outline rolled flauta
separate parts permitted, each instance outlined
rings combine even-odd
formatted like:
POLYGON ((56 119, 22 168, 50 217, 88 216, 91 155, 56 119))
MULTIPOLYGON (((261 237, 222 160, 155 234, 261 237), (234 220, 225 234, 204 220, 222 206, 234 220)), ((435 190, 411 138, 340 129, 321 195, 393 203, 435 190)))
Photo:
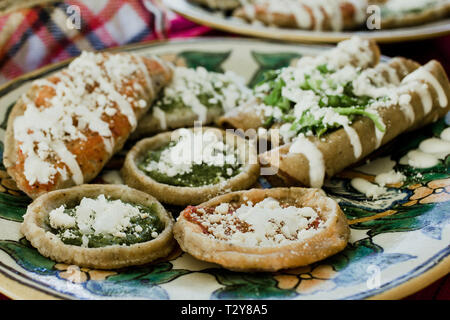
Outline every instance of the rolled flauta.
POLYGON ((253 103, 246 103, 220 117, 217 121, 218 125, 224 128, 233 128, 245 130, 252 129, 256 129, 263 126, 266 118, 264 114, 263 110, 257 108, 257 104, 253 103))
POLYGON ((300 136, 292 142, 271 150, 260 155, 260 162, 264 165, 272 168, 277 174, 277 178, 288 184, 298 184, 315 187, 321 187, 325 179, 332 176, 370 154, 380 146, 390 141, 402 133, 418 128, 433 122, 446 115, 450 108, 450 84, 444 69, 439 62, 433 60, 403 78, 398 89, 398 103, 375 109, 385 125, 385 133, 379 132, 369 118, 363 117, 353 122, 351 126, 359 139, 362 150, 359 157, 355 157, 354 146, 348 133, 344 128, 339 129, 320 138, 300 136))
POLYGON ((9 116, 5 139, 4 165, 21 190, 33 198, 49 191, 86 183, 96 177, 108 160, 121 149, 132 131, 136 128, 138 120, 146 113, 162 87, 170 81, 173 72, 166 64, 156 57, 150 58, 129 54, 91 53, 83 52, 81 56, 72 61, 68 67, 46 78, 35 81, 29 90, 17 101, 9 116))
POLYGON ((246 101, 252 97, 252 92, 245 84, 245 79, 230 71, 223 73, 213 72, 201 67, 194 68, 178 67, 174 67, 174 72, 172 80, 163 90, 158 101, 154 104, 152 108, 139 122, 137 129, 133 134, 132 138, 136 138, 183 127, 190 127, 194 126, 196 122, 206 125, 214 123, 224 112, 236 108, 242 101, 246 101))
POLYGON ((275 26, 283 28, 290 28, 308 30, 328 30, 338 31, 357 28, 365 22, 367 15, 366 11, 367 1, 335 0, 279 0, 275 1, 265 0, 255 0, 243 4, 243 6, 235 10, 233 16, 246 20, 250 22, 259 21, 267 25, 275 26))
MULTIPOLYGON (((327 51, 320 55, 324 63, 331 61, 338 67, 344 67, 349 64, 362 70, 374 67, 379 63, 381 54, 378 45, 372 40, 365 41, 354 38, 340 43, 334 48, 327 51)), ((245 131, 249 129, 257 129, 263 126, 268 118, 265 115, 264 109, 259 106, 260 101, 249 101, 226 113, 217 120, 218 125, 225 128, 233 128, 240 129, 245 131)), ((399 63, 403 73, 408 70, 407 66, 403 66, 404 63, 411 64, 410 59, 408 62, 400 61, 399 63)), ((302 59, 313 59, 316 57, 304 57, 302 59)))

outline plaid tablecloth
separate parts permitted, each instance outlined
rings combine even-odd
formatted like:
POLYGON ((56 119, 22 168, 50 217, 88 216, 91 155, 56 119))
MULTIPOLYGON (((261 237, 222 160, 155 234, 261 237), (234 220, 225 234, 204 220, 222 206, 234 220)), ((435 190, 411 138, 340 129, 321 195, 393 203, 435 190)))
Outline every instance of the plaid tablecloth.
POLYGON ((0 84, 15 77, 50 63, 59 61, 70 57, 79 55, 82 50, 98 50, 127 44, 160 39, 199 36, 209 31, 207 27, 196 25, 164 9, 158 0, 69 0, 67 1, 50 3, 16 10, 0 16, 0 84))
MULTIPOLYGON (((161 39, 195 37, 206 35, 227 35, 221 32, 214 31, 207 27, 195 24, 165 9, 158 0, 68 0, 52 2, 28 8, 17 9, 0 15, 0 84, 45 65, 79 55, 82 50, 98 50, 127 44, 161 39)), ((382 45, 382 52, 389 56, 399 55, 411 58, 423 63, 433 59, 439 60, 450 75, 450 37, 443 37, 436 39, 400 44, 382 45)), ((448 275, 406 299, 427 299, 450 300, 450 278, 448 275)), ((8 299, 0 293, 0 300, 8 299)))

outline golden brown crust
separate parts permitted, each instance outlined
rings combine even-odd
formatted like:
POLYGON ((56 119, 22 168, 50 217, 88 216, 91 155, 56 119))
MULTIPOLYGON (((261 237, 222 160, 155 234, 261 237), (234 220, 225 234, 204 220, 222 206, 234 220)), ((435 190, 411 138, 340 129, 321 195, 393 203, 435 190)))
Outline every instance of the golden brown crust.
POLYGON ((217 122, 218 125, 223 128, 236 128, 241 129, 245 131, 251 129, 256 129, 264 125, 265 118, 262 112, 251 106, 246 106, 245 108, 241 107, 234 109, 219 118, 217 122))
MULTIPOLYGON (((110 126, 113 132, 116 132, 112 152, 106 152, 101 138, 98 134, 94 134, 87 129, 85 133, 88 137, 87 141, 77 140, 66 143, 66 148, 78 151, 75 155, 83 173, 83 180, 85 184, 95 178, 110 158, 121 149, 131 132, 131 127, 124 115, 119 115, 111 121, 110 126), (83 151, 83 147, 89 149, 87 153, 83 151)), ((14 106, 10 114, 8 119, 4 142, 5 145, 3 161, 9 175, 15 180, 18 187, 33 199, 49 191, 65 188, 75 185, 75 183, 71 178, 64 180, 60 176, 56 176, 53 183, 47 185, 36 183, 30 186, 24 175, 24 157, 14 136, 14 122, 16 118, 23 115, 26 110, 26 105, 21 97, 14 106)), ((145 91, 136 101, 143 98, 147 103, 147 108, 134 108, 136 119, 140 119, 146 112, 162 87, 169 82, 172 75, 172 71, 158 60, 149 58, 142 58, 148 70, 153 85, 153 89, 144 87, 145 91)), ((34 85, 26 94, 27 98, 34 101, 38 98, 39 94, 46 86, 34 85)), ((54 79, 58 79, 58 73, 48 78, 54 79)), ((142 76, 138 81, 143 84, 145 81, 142 76)), ((61 72, 66 72, 64 68, 61 72)))
POLYGON ((224 142, 231 142, 235 139, 235 145, 244 155, 242 171, 238 174, 222 183, 218 184, 201 187, 181 187, 164 184, 156 181, 148 176, 137 167, 142 158, 149 150, 158 148, 165 145, 170 141, 172 134, 177 131, 162 133, 153 137, 141 140, 128 152, 121 172, 126 184, 130 186, 148 193, 154 196, 160 201, 164 203, 178 205, 198 204, 218 195, 226 192, 245 189, 253 185, 259 176, 259 165, 257 161, 256 149, 244 139, 231 133, 216 128, 206 127, 202 127, 203 131, 211 130, 216 133, 224 135, 224 142))
POLYGON ((220 196, 200 205, 200 207, 213 207, 223 203, 243 203, 247 201, 258 202, 269 196, 280 201, 287 200, 300 206, 308 206, 314 208, 325 223, 325 228, 319 230, 310 237, 302 240, 293 242, 287 245, 280 245, 272 247, 247 247, 212 238, 205 234, 199 225, 188 220, 182 212, 176 222, 174 228, 174 235, 182 249, 198 259, 219 264, 225 268, 238 271, 275 271, 286 268, 292 268, 307 265, 326 258, 344 249, 348 241, 350 232, 346 218, 336 202, 326 196, 322 190, 316 189, 294 188, 273 188, 271 189, 253 189, 246 191, 239 191, 220 196))
POLYGON ((21 231, 34 247, 44 256, 59 262, 97 269, 112 269, 135 265, 145 264, 159 258, 167 256, 175 246, 175 242, 173 238, 173 218, 155 198, 143 192, 121 185, 82 185, 63 190, 53 191, 39 197, 30 204, 25 215, 21 227, 21 231), (157 204, 159 218, 165 224, 165 229, 153 240, 128 246, 115 245, 99 248, 86 248, 78 246, 64 244, 55 234, 51 233, 47 220, 50 211, 64 204, 78 204, 83 197, 95 197, 101 194, 127 202, 148 206, 157 204))

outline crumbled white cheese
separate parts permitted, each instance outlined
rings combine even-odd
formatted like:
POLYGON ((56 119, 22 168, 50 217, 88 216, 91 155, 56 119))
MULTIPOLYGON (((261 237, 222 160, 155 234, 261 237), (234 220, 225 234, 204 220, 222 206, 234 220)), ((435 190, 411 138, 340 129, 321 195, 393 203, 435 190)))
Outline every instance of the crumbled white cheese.
MULTIPOLYGON (((268 106, 262 103, 259 106, 265 117, 271 117, 284 124, 279 130, 284 142, 290 142, 296 135, 295 126, 291 125, 297 122, 307 113, 327 127, 340 126, 345 128, 354 149, 355 157, 359 158, 362 152, 360 139, 355 131, 350 128, 351 123, 348 117, 340 114, 332 107, 324 106, 320 104, 321 97, 312 90, 300 88, 307 81, 316 85, 328 95, 341 95, 349 82, 364 95, 373 94, 375 98, 382 94, 386 94, 386 88, 387 80, 379 75, 381 70, 387 70, 389 74, 396 73, 394 69, 386 64, 382 64, 376 68, 364 70, 373 62, 373 54, 368 41, 354 37, 342 42, 335 48, 313 57, 309 56, 302 57, 297 63, 297 65, 281 69, 278 78, 285 82, 281 92, 282 97, 287 99, 294 104, 293 112, 288 115, 293 116, 294 120, 287 122, 283 118, 284 114, 278 106, 268 106), (324 66, 332 72, 325 75, 321 72, 319 66, 324 66)), ((255 88, 255 96, 264 98, 269 88, 266 84, 255 88)))
POLYGON ((100 54, 84 52, 66 68, 57 74, 58 81, 54 83, 45 79, 36 81, 31 85, 38 90, 47 87, 51 89, 53 93, 45 102, 47 107, 38 106, 27 95, 23 95, 22 99, 26 106, 25 113, 14 120, 14 136, 20 149, 26 157, 24 173, 28 183, 32 186, 35 182, 46 184, 52 181, 55 175, 59 172, 65 178, 71 177, 77 185, 83 183, 83 175, 75 157, 66 147, 67 142, 77 140, 86 140, 85 134, 86 130, 99 134, 103 138, 106 152, 112 152, 112 134, 109 123, 104 116, 111 116, 119 112, 126 116, 131 126, 136 127, 136 117, 132 107, 144 107, 145 101, 141 100, 134 103, 134 99, 145 90, 141 86, 138 90, 132 90, 133 96, 130 102, 126 97, 122 84, 138 74, 142 74, 145 78, 149 77, 147 69, 139 66, 142 62, 140 57, 128 54, 100 54), (57 162, 64 163, 63 169, 57 162))
MULTIPOLYGON (((103 195, 99 195, 96 199, 88 198, 83 198, 75 208, 73 214, 65 213, 65 206, 63 205, 49 212, 49 220, 50 226, 56 229, 63 228, 73 228, 77 227, 83 235, 82 240, 82 246, 87 247, 89 240, 89 234, 96 234, 111 235, 115 237, 126 237, 125 231, 132 226, 131 219, 135 217, 141 217, 142 213, 139 208, 128 203, 123 202, 120 200, 109 200, 103 195)), ((134 231, 138 233, 144 229, 140 226, 135 226, 134 231)), ((70 230, 66 234, 70 238, 70 230)))
POLYGON ((227 203, 223 203, 219 205, 215 208, 215 211, 220 214, 227 214, 229 209, 229 204, 227 203))
POLYGON ((244 101, 249 99, 251 95, 251 90, 246 87, 244 79, 231 71, 226 71, 225 73, 209 72, 203 67, 198 67, 195 69, 183 67, 175 67, 173 78, 169 85, 165 87, 162 100, 158 101, 153 112, 156 117, 160 120, 161 124, 165 123, 162 107, 165 103, 169 105, 180 99, 183 104, 197 114, 199 121, 206 121, 208 107, 201 101, 200 96, 206 96, 210 97, 208 103, 215 105, 220 105, 225 112, 234 108, 244 101))
POLYGON ((56 228, 54 229, 61 228, 72 228, 76 226, 76 219, 73 217, 63 212, 65 210, 64 206, 60 206, 49 213, 49 219, 51 227, 56 228))
POLYGON ((221 240, 228 241, 237 245, 250 246, 271 246, 287 244, 292 242, 301 240, 309 237, 324 227, 324 221, 320 220, 317 211, 310 207, 283 206, 275 199, 269 197, 255 204, 250 201, 242 205, 231 213, 229 214, 230 204, 223 203, 216 207, 214 212, 197 216, 196 219, 209 231, 209 236, 221 240), (312 227, 314 222, 318 224, 312 227))
POLYGON ((170 177, 191 172, 194 164, 205 164, 209 166, 222 166, 226 164, 234 165, 239 164, 240 158, 238 155, 238 151, 234 149, 233 144, 225 141, 223 137, 214 131, 208 130, 203 131, 183 129, 176 130, 176 135, 172 140, 176 143, 162 151, 159 161, 151 161, 146 165, 145 170, 150 171, 158 171, 170 177))

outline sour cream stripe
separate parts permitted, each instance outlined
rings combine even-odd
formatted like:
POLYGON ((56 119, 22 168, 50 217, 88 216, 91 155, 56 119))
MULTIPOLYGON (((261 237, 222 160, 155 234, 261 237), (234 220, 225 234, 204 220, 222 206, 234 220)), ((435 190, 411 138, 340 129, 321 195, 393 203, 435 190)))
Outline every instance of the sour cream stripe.
POLYGON ((355 159, 359 159, 362 153, 362 147, 359 135, 355 129, 348 125, 344 125, 343 127, 347 134, 351 144, 353 148, 354 154, 355 159))
POLYGON ((323 184, 325 177, 325 165, 323 155, 316 145, 308 139, 303 135, 301 135, 296 138, 292 144, 289 149, 289 153, 300 154, 304 155, 307 159, 309 163, 309 178, 311 187, 320 188, 323 184))
POLYGON ((64 164, 68 167, 72 175, 72 180, 78 185, 83 184, 84 180, 83 174, 74 154, 70 152, 62 141, 55 141, 50 144, 52 148, 59 157, 64 164))
POLYGON ((413 81, 421 80, 427 83, 432 87, 433 87, 437 94, 439 103, 441 107, 446 107, 448 104, 448 99, 444 89, 440 83, 432 73, 431 73, 423 67, 422 67, 405 77, 404 81, 406 82, 413 81))

